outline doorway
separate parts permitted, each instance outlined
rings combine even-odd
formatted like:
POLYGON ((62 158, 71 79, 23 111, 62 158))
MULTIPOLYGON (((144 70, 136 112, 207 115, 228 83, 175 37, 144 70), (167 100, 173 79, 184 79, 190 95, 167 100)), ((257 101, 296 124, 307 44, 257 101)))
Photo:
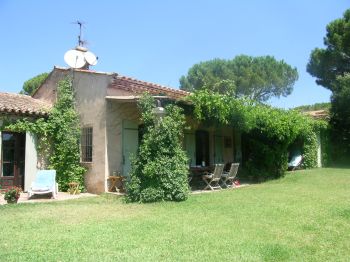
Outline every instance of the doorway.
POLYGON ((25 160, 25 133, 6 132, 2 132, 1 135, 2 142, 1 163, 1 185, 4 189, 10 186, 17 186, 23 189, 24 187, 25 160))
POLYGON ((131 170, 131 167, 132 157, 137 155, 136 154, 138 149, 139 143, 138 144, 139 137, 139 133, 138 126, 137 124, 130 121, 124 120, 123 123, 123 130, 122 137, 123 141, 122 146, 122 150, 123 154, 122 158, 122 170, 123 176, 125 176, 129 177, 129 174, 131 170))

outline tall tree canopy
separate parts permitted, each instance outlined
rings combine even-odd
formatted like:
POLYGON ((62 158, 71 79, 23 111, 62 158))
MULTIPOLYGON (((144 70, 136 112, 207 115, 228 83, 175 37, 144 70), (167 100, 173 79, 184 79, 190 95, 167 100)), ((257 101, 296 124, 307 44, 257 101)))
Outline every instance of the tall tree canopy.
POLYGON ((48 75, 48 73, 42 73, 24 82, 22 89, 20 92, 21 94, 30 95, 34 94, 34 93, 41 85, 46 79, 48 75))
POLYGON ((319 48, 314 49, 310 56, 310 60, 307 66, 307 71, 313 76, 317 78, 316 83, 332 91, 331 104, 331 120, 330 118, 333 150, 332 155, 335 161, 343 160, 348 163, 350 159, 350 112, 349 108, 350 94, 350 8, 344 12, 343 18, 337 19, 329 23, 326 28, 327 33, 324 39, 325 49, 319 48))
POLYGON ((307 66, 307 71, 313 76, 317 78, 316 83, 325 87, 333 91, 336 89, 337 85, 335 84, 337 76, 341 76, 350 71, 350 8, 344 14, 343 18, 337 19, 328 24, 326 28, 327 32, 324 38, 325 49, 321 48, 316 48, 312 51, 309 62, 307 66))
POLYGON ((350 73, 345 73, 344 76, 339 76, 336 78, 335 87, 337 91, 334 91, 331 98, 331 124, 332 128, 333 140, 337 148, 336 157, 342 160, 346 160, 349 164, 350 156, 350 109, 349 105, 350 99, 350 73))
POLYGON ((283 61, 277 61, 274 57, 270 56, 253 57, 245 55, 240 55, 231 60, 217 59, 203 62, 196 64, 190 68, 187 75, 180 78, 180 88, 191 92, 202 89, 207 89, 224 94, 229 94, 237 97, 245 96, 258 101, 265 101, 274 96, 279 97, 288 95, 292 92, 294 84, 298 77, 297 69, 292 67, 283 61))

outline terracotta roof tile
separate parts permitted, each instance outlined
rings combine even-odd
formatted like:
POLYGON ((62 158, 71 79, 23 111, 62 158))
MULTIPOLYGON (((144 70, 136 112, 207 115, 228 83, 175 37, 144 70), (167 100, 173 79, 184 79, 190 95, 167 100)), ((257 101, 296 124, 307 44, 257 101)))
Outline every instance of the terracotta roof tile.
POLYGON ((43 116, 47 115, 51 107, 51 105, 47 103, 37 99, 35 99, 30 96, 18 94, 10 93, 4 93, 0 92, 0 113, 14 114, 25 115, 32 115, 43 116))
POLYGON ((121 89, 127 91, 140 94, 140 93, 149 92, 150 94, 157 95, 164 95, 169 97, 173 99, 177 99, 182 98, 189 95, 191 93, 181 90, 179 90, 152 83, 138 80, 133 78, 117 75, 119 76, 114 77, 114 78, 110 86, 110 87, 115 88, 121 89))

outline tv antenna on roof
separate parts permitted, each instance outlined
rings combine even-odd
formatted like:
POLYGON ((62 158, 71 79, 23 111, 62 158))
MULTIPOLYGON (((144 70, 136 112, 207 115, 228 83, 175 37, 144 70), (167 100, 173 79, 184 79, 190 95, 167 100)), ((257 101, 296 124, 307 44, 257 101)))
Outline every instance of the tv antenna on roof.
POLYGON ((96 65, 97 63, 98 57, 97 57, 91 52, 86 48, 84 46, 86 43, 86 41, 82 40, 82 27, 86 23, 78 20, 77 21, 72 23, 79 25, 78 46, 74 49, 69 50, 65 53, 64 58, 65 62, 71 67, 74 68, 80 68, 89 69, 90 64, 91 65, 96 65))
POLYGON ((86 45, 86 41, 82 40, 82 28, 84 24, 86 24, 85 22, 77 20, 76 22, 73 22, 73 24, 77 24, 79 27, 78 43, 78 46, 84 46, 85 43, 86 45))

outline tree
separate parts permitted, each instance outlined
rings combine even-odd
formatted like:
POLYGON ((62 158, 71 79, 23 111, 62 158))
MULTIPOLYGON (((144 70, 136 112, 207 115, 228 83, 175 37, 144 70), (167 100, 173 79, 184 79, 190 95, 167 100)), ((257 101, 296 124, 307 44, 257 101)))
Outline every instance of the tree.
POLYGON ((336 86, 337 92, 333 92, 331 99, 332 106, 331 109, 331 124, 333 128, 332 133, 332 138, 335 143, 336 141, 337 148, 336 152, 336 157, 340 160, 345 160, 350 157, 350 109, 349 105, 350 97, 350 73, 347 73, 343 76, 338 76, 336 79, 336 86))
POLYGON ((325 103, 317 103, 310 105, 304 105, 296 107, 294 109, 299 111, 302 112, 314 111, 318 110, 322 110, 329 111, 331 106, 331 103, 327 102, 323 102, 325 103))
POLYGON ((180 89, 192 92, 196 90, 206 89, 223 94, 228 94, 237 97, 247 97, 254 100, 261 101, 265 101, 274 96, 279 97, 288 95, 292 92, 294 83, 298 78, 297 68, 293 68, 282 60, 278 61, 272 56, 253 57, 244 55, 240 55, 231 60, 217 59, 203 62, 196 64, 190 68, 187 75, 180 78, 180 89))
POLYGON ((22 89, 20 92, 22 94, 29 95, 33 95, 36 90, 42 85, 48 76, 50 74, 46 73, 42 73, 24 82, 22 89))
POLYGON ((307 66, 307 71, 313 76, 317 78, 316 83, 332 91, 331 104, 331 117, 330 121, 331 127, 331 135, 333 150, 332 155, 336 161, 343 160, 350 157, 350 112, 349 108, 350 94, 350 8, 344 12, 343 18, 337 19, 329 23, 326 28, 327 32, 324 39, 325 49, 319 48, 314 49, 310 56, 310 60, 307 66))
POLYGON ((315 48, 310 55, 310 60, 307 66, 307 71, 313 76, 317 78, 316 83, 332 91, 336 91, 337 84, 336 83, 337 76, 341 76, 350 71, 350 8, 344 14, 343 18, 337 19, 328 24, 326 28, 327 32, 324 41, 326 49, 319 48, 315 48))

